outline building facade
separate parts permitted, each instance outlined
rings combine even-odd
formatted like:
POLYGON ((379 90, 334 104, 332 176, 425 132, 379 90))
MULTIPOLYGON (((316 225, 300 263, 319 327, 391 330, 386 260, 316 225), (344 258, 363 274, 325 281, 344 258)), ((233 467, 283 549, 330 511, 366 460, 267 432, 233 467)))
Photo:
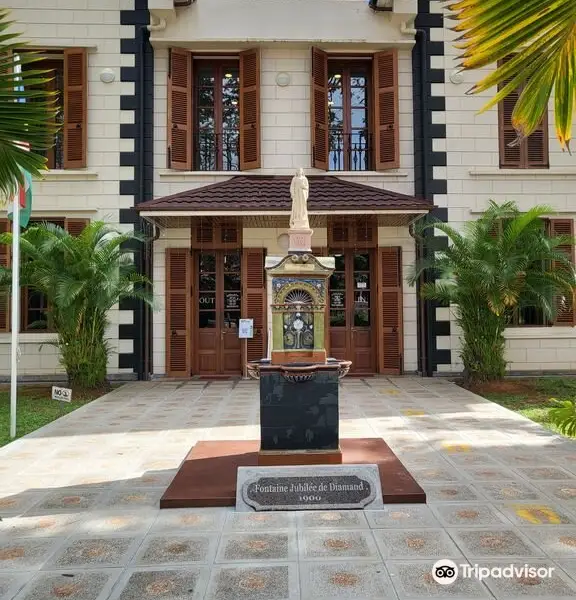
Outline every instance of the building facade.
MULTIPOLYGON (((459 372, 459 337, 450 308, 422 301, 405 280, 421 248, 412 236, 414 221, 429 215, 458 225, 480 214, 490 200, 516 200, 522 208, 544 201, 559 211, 549 225, 557 231, 573 230, 570 191, 576 181, 573 158, 560 152, 548 121, 516 152, 506 146, 509 105, 476 115, 485 98, 464 95, 478 73, 459 74, 454 68, 455 52, 441 1, 417 0, 98 0, 43 1, 42 10, 30 9, 31 0, 10 0, 25 35, 51 59, 60 52, 64 66, 76 55, 85 67, 84 157, 67 157, 65 143, 45 180, 35 185, 34 219, 62 219, 77 229, 85 219, 102 218, 120 226, 141 229, 151 238, 138 257, 139 268, 151 276, 158 307, 153 313, 135 304, 121 305, 112 316, 111 339, 115 345, 109 373, 125 377, 240 376, 244 360, 265 357, 269 345, 264 257, 285 254, 290 204, 289 184, 296 169, 303 166, 310 181, 309 205, 315 253, 336 256, 336 270, 330 282, 330 354, 353 361, 355 374, 420 372, 426 375, 459 372), (256 336, 243 345, 238 338, 238 318, 254 318, 256 336)), ((512 371, 565 371, 576 369, 576 340, 571 313, 550 325, 538 315, 525 313, 507 331, 508 357, 512 371)), ((48 375, 58 370, 57 356, 37 345, 50 333, 28 332, 22 324, 23 374, 48 375)), ((0 334, 0 353, 8 357, 8 332, 0 334)), ((433 247, 440 248, 447 240, 438 235, 433 247)), ((0 377, 10 368, 0 364, 0 377)))
MULTIPOLYGON (((148 17, 147 5, 131 0, 9 0, 3 5, 10 10, 15 30, 20 32, 28 47, 44 54, 43 66, 54 73, 50 86, 59 91, 59 115, 64 125, 53 150, 48 153, 49 170, 42 181, 34 182, 32 221, 51 221, 65 226, 72 232, 79 232, 88 220, 105 220, 120 228, 130 228, 135 220, 131 217, 138 194, 135 190, 138 175, 136 115, 139 109, 136 93, 136 61, 139 57, 138 19, 146 25, 148 17)), ((36 327, 37 322, 45 318, 47 308, 43 297, 23 289, 22 298, 19 372, 25 377, 52 377, 63 373, 56 349, 45 342, 55 339, 53 333, 36 327)), ((110 377, 132 377, 137 366, 136 355, 141 353, 136 331, 140 329, 141 313, 139 307, 128 305, 111 310, 108 336, 113 350, 109 365, 110 377)), ((10 371, 10 319, 8 303, 4 299, 0 304, 0 378, 6 378, 10 371)), ((0 251, 0 260, 5 264, 11 259, 5 245, 0 251)), ((10 225, 0 211, 0 228, 4 232, 10 225)))

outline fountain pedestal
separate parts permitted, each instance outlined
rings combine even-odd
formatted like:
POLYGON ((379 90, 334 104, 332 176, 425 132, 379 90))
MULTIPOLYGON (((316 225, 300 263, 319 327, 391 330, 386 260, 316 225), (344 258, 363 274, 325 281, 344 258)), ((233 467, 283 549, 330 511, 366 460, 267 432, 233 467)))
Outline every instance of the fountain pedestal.
POLYGON ((268 258, 266 264, 269 281, 269 293, 272 328, 272 346, 270 359, 248 364, 249 372, 260 380, 260 410, 261 440, 259 464, 266 465, 337 464, 343 462, 339 442, 339 378, 345 375, 351 363, 327 358, 326 346, 328 331, 326 305, 328 280, 334 269, 334 257, 318 258, 306 253, 298 253, 279 258, 268 258))

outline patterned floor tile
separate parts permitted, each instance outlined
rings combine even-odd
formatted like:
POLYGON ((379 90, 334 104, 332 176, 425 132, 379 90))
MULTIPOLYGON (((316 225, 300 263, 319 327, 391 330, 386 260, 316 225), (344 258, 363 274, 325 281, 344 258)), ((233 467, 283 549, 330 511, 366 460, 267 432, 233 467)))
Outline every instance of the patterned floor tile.
POLYGON ((224 527, 224 531, 236 531, 251 532, 264 530, 264 531, 289 529, 295 527, 295 515, 287 512, 267 512, 241 513, 229 512, 224 527))
MULTIPOLYGON (((513 561, 512 564, 519 570, 517 575, 509 578, 499 578, 489 577, 484 580, 486 585, 498 600, 520 599, 533 598, 539 600, 568 600, 576 597, 576 584, 551 561, 534 561, 529 563, 529 567, 537 571, 524 571, 525 562, 513 561)), ((478 567, 497 568, 502 568, 502 562, 478 562, 478 567)))
POLYGON ((520 526, 535 525, 551 526, 560 525, 576 525, 576 518, 570 513, 556 505, 548 503, 510 503, 506 504, 496 505, 499 510, 513 523, 520 526))
POLYGON ((63 545, 47 562, 44 567, 45 570, 51 570, 69 568, 91 568, 98 567, 102 568, 126 565, 135 552, 142 539, 118 536, 109 536, 107 537, 74 537, 67 540, 63 545))
POLYGON ((0 540, 0 571, 26 571, 39 569, 56 550, 63 541, 63 538, 19 538, 12 540, 8 540, 4 539, 0 540))
POLYGON ((201 600, 204 596, 209 574, 209 567, 187 566, 188 567, 175 568, 131 569, 124 573, 109 600, 201 600))
POLYGON ((381 510, 369 511, 365 511, 366 516, 371 527, 376 529, 381 528, 438 528, 439 524, 432 511, 427 505, 419 504, 402 504, 400 505, 390 505, 386 506, 381 510))
POLYGON ((186 535, 179 535, 173 534, 148 536, 144 541, 133 562, 140 566, 148 566, 189 563, 209 563, 213 561, 220 537, 215 533, 191 533, 186 535))
POLYGON ((511 525, 505 516, 491 505, 487 504, 480 504, 464 503, 462 504, 437 504, 432 507, 433 512, 442 524, 447 527, 454 527, 458 526, 467 527, 480 527, 506 525, 511 525))
POLYGON ((3 537, 9 538, 30 537, 60 537, 67 536, 77 530, 82 520, 82 514, 50 514, 43 516, 18 517, 8 518, 3 518, 0 522, 0 539, 3 537))
POLYGON ((216 561, 220 563, 244 561, 245 562, 263 561, 294 560, 297 554, 296 532, 263 532, 261 533, 239 533, 222 535, 216 561))
POLYGON ((79 531, 85 534, 133 534, 140 533, 145 534, 149 529, 160 511, 156 510, 147 511, 143 510, 136 511, 132 514, 123 510, 105 510, 103 511, 93 512, 83 518, 79 526, 79 531))
POLYGON ((528 467, 516 468, 516 471, 522 476, 530 481, 549 480, 572 480, 573 484, 576 485, 576 478, 568 471, 560 467, 546 466, 548 467, 528 467))
POLYGON ((487 589, 475 579, 459 578, 450 585, 439 585, 432 576, 432 561, 427 561, 386 561, 386 566, 391 576, 391 580, 401 600, 405 598, 409 599, 432 598, 462 600, 475 600, 479 598, 492 598, 487 589))
POLYGON ((476 502, 484 498, 470 486, 462 484, 450 483, 444 484, 425 484, 422 486, 425 490, 428 503, 455 502, 476 502))
POLYGON ((376 559, 380 558, 372 533, 368 530, 301 530, 299 534, 299 548, 300 558, 308 560, 313 559, 376 559))
POLYGON ((519 528, 519 531, 539 547, 550 557, 576 558, 576 527, 549 527, 545 528, 539 527, 525 527, 519 528))
POLYGON ((415 559, 434 558, 457 558, 463 556, 447 533, 443 529, 431 530, 405 529, 401 530, 387 529, 381 530, 374 530, 374 537, 384 559, 400 559, 411 558, 415 559))
POLYGON ((302 511, 297 514, 297 522, 299 528, 310 529, 361 529, 369 527, 368 522, 364 513, 360 511, 302 511))
POLYGON ((0 514, 2 517, 17 516, 23 514, 36 504, 40 502, 46 495, 46 491, 37 491, 35 492, 21 492, 16 494, 4 495, 0 491, 0 514))
POLYGON ((507 501, 516 500, 520 501, 529 500, 537 500, 542 499, 542 495, 540 491, 532 485, 518 481, 511 481, 507 482, 487 483, 478 482, 475 486, 491 500, 496 501, 507 501))
POLYGON ((450 535, 467 558, 518 557, 536 557, 544 555, 543 551, 522 536, 518 531, 511 528, 487 528, 485 529, 449 529, 450 535))
POLYGON ((397 597, 384 565, 380 562, 368 562, 340 563, 328 562, 326 563, 305 563, 300 566, 302 600, 351 600, 374 600, 391 599, 397 597))
POLYGON ((30 579, 30 573, 11 573, 9 574, 0 574, 0 600, 11 600, 16 594, 30 579))
POLYGON ((201 509, 179 509, 161 510, 153 524, 150 531, 156 533, 161 532, 184 533, 188 532, 192 533, 198 531, 222 531, 226 517, 231 512, 227 509, 201 509))
POLYGON ((235 567, 228 565, 214 568, 206 595, 204 600, 296 600, 300 598, 297 566, 293 564, 279 564, 266 566, 261 564, 255 565, 246 564, 241 566, 235 567))
POLYGON ((507 482, 514 478, 514 472, 508 469, 494 465, 488 466, 464 466, 460 468, 460 472, 466 477, 474 482, 495 481, 507 482))
POLYGON ((154 508, 158 507, 159 501, 166 488, 142 488, 137 490, 115 491, 111 492, 102 502, 102 507, 110 509, 125 509, 154 508))
POLYGON ((105 493, 103 490, 89 490, 85 488, 68 488, 70 489, 56 491, 49 494, 41 501, 26 512, 26 515, 43 515, 49 512, 70 512, 85 511, 95 506, 105 493))
POLYGON ((18 600, 55 600, 59 599, 78 600, 107 600, 114 584, 121 573, 121 569, 109 569, 105 570, 55 572, 43 572, 37 575, 33 580, 18 596, 18 600))

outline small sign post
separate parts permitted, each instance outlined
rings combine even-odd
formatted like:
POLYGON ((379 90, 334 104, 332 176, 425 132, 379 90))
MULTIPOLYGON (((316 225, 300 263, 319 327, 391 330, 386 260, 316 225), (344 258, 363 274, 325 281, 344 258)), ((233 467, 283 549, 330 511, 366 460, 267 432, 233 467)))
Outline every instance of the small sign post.
POLYGON ((64 412, 64 407, 63 403, 71 403, 72 399, 72 389, 67 388, 52 386, 52 399, 59 401, 61 416, 64 412))
MULTIPOLYGON (((238 335, 239 339, 244 339, 244 353, 245 363, 247 362, 247 340, 254 337, 254 319, 240 319, 239 322, 238 335)), ((247 369, 247 365, 245 364, 243 370, 244 375, 243 378, 248 379, 247 369)))

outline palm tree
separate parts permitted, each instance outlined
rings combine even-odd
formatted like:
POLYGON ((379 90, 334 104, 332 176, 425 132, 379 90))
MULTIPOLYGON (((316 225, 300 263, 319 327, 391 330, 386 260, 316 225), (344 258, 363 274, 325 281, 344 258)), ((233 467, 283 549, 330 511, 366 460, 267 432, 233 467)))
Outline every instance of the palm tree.
POLYGON ((468 384, 500 379, 504 376, 506 368, 504 331, 509 324, 514 311, 529 307, 540 309, 547 320, 552 320, 559 307, 572 302, 576 271, 570 257, 560 248, 574 241, 564 236, 551 236, 546 231, 544 216, 551 214, 551 208, 544 206, 538 206, 522 213, 512 201, 499 205, 491 201, 489 207, 479 219, 467 222, 460 232, 444 222, 430 222, 421 226, 418 232, 435 227, 448 237, 449 247, 414 265, 409 280, 412 286, 424 271, 435 277, 434 283, 424 284, 421 289, 424 297, 453 307, 456 322, 461 331, 461 357, 464 368, 464 378, 468 384))
MULTIPOLYGON (((106 381, 107 365, 111 349, 106 338, 109 311, 124 298, 135 298, 151 305, 152 299, 146 288, 149 284, 147 278, 136 273, 132 251, 126 247, 144 239, 132 233, 120 233, 102 222, 91 222, 79 236, 73 236, 61 227, 45 222, 26 230, 21 236, 21 249, 23 260, 21 268, 22 284, 45 295, 48 306, 49 324, 58 338, 53 342, 60 352, 60 360, 67 373, 70 385, 85 388, 99 387, 106 381)), ((11 278, 10 269, 0 269, 0 287, 9 285, 11 278)), ((0 243, 11 244, 12 234, 5 234, 0 237, 0 243)))
POLYGON ((54 145, 54 134, 58 128, 56 121, 56 94, 43 88, 50 78, 45 70, 31 69, 27 66, 41 60, 41 56, 30 51, 18 52, 27 46, 20 38, 18 33, 11 31, 13 24, 9 19, 9 11, 0 8, 0 192, 4 200, 11 197, 22 180, 22 169, 38 177, 45 168, 46 158, 40 153, 54 145), (28 152, 23 144, 33 149, 28 152))
POLYGON ((518 134, 518 140, 530 135, 538 125, 547 109, 552 90, 554 89, 556 133, 563 149, 569 148, 573 116, 573 108, 576 97, 576 3, 572 0, 457 0, 448 6, 457 22, 453 30, 461 34, 455 46, 462 50, 460 66, 465 70, 486 68, 503 59, 512 57, 472 87, 470 93, 480 93, 497 85, 501 88, 483 108, 483 112, 494 105, 525 83, 512 115, 512 123, 518 134))

